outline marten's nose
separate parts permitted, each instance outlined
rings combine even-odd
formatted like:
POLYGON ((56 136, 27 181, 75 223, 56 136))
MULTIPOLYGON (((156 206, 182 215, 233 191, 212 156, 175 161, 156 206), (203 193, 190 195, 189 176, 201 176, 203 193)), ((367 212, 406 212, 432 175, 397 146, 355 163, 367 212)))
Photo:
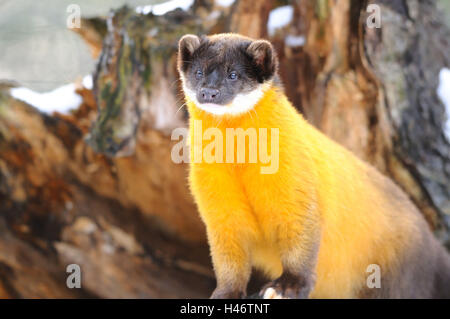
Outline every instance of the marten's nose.
POLYGON ((200 91, 199 98, 199 102, 202 103, 216 103, 218 100, 220 95, 220 91, 216 89, 206 88, 202 88, 200 91))

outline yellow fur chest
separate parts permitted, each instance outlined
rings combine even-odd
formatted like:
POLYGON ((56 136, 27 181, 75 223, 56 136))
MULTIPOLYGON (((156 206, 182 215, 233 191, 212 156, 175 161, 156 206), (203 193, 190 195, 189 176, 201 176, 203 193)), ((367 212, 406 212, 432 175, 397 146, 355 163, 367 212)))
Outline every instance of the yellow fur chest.
POLYGON ((209 206, 210 198, 202 199, 209 196, 218 196, 217 201, 243 202, 246 207, 242 208, 250 213, 243 215, 236 214, 236 222, 246 223, 248 227, 243 239, 248 241, 255 265, 270 273, 271 278, 281 273, 281 266, 278 254, 278 247, 285 240, 279 236, 285 225, 295 225, 298 215, 311 209, 311 197, 314 193, 308 180, 314 177, 306 168, 310 165, 308 157, 299 160, 295 154, 295 148, 299 146, 302 134, 298 130, 300 117, 281 93, 273 89, 268 91, 251 113, 238 117, 216 117, 200 110, 188 102, 191 116, 190 123, 191 164, 190 177, 191 188, 198 204, 201 216, 207 225, 221 220, 220 216, 212 216, 215 209, 209 206), (246 131, 255 129, 256 143, 252 144, 248 133, 244 149, 240 148, 236 140, 233 150, 235 154, 233 163, 227 162, 226 155, 227 150, 226 145, 227 131, 231 128, 246 131), (203 152, 201 159, 195 149, 201 142, 202 151, 207 151, 212 140, 206 131, 213 127, 225 140, 219 147, 223 147, 223 154, 211 162, 203 152), (238 161, 238 151, 245 151, 245 159, 243 163, 238 161), (263 173, 261 168, 270 168, 269 173, 263 173), (270 155, 269 162, 261 153, 270 155), (256 155, 251 162, 251 155, 256 152, 256 155), (207 138, 200 141, 199 135, 207 138), (281 118, 285 123, 280 126, 281 118), (303 179, 305 187, 301 185, 303 179), (195 196, 200 193, 204 196, 195 196), (260 131, 265 130, 266 135, 260 131))

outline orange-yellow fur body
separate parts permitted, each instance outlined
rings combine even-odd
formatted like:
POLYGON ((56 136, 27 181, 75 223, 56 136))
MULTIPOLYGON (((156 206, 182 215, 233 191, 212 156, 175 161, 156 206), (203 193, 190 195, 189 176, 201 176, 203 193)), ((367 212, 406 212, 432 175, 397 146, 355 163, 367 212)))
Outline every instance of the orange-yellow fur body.
MULTIPOLYGON (((318 236, 320 243, 315 271, 316 283, 310 297, 321 298, 357 298, 358 291, 366 282, 368 264, 379 264, 382 272, 396 262, 397 258, 412 246, 417 232, 417 215, 407 212, 415 208, 400 201, 391 200, 386 185, 389 181, 374 169, 325 136, 303 119, 279 89, 271 85, 266 90, 263 97, 250 113, 237 116, 214 116, 199 109, 188 99, 191 125, 191 144, 194 143, 193 120, 201 120, 203 132, 210 127, 218 127, 225 138, 225 128, 279 128, 279 170, 273 174, 260 174, 260 163, 191 163, 190 176, 190 186, 207 229, 211 252, 216 273, 239 273, 244 279, 248 277, 252 266, 261 269, 273 280, 282 274, 282 260, 301 259, 314 241, 313 234, 318 236)), ((217 279, 219 285, 227 285, 226 277, 217 279)))

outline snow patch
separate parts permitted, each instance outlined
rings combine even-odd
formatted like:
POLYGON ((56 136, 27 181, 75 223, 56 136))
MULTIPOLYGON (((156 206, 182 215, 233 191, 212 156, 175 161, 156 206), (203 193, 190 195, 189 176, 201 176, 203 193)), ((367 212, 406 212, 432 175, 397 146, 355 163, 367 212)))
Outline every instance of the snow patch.
POLYGON ((232 5, 235 1, 236 0, 215 0, 216 5, 223 7, 228 7, 232 5))
POLYGON ((443 103, 445 107, 446 113, 447 118, 443 128, 446 139, 450 143, 450 68, 444 68, 440 70, 439 79, 439 85, 437 89, 437 94, 443 103))
POLYGON ((82 102, 82 97, 75 92, 76 86, 72 83, 59 87, 52 91, 43 93, 36 92, 24 87, 14 88, 10 89, 10 94, 17 99, 25 102, 35 107, 43 113, 51 114, 56 111, 63 114, 67 114, 72 110, 78 108, 82 102))
POLYGON ((146 15, 150 13, 150 12, 154 14, 155 15, 163 15, 170 11, 172 11, 178 8, 180 8, 185 11, 189 9, 193 4, 195 0, 172 0, 159 4, 153 5, 139 6, 135 9, 137 13, 146 15))
POLYGON ((294 11, 292 5, 287 5, 289 6, 283 6, 273 9, 269 14, 269 16, 267 26, 269 36, 273 36, 275 34, 276 30, 284 27, 288 25, 292 20, 294 11))
POLYGON ((289 47, 300 47, 304 45, 305 43, 305 38, 304 36, 300 36, 288 35, 285 38, 285 45, 289 47))
POLYGON ((215 11, 213 11, 208 15, 207 20, 215 20, 219 18, 221 14, 221 12, 217 10, 215 11))
POLYGON ((82 83, 83 87, 89 90, 92 90, 93 88, 93 79, 92 75, 88 75, 84 77, 83 76, 82 83))

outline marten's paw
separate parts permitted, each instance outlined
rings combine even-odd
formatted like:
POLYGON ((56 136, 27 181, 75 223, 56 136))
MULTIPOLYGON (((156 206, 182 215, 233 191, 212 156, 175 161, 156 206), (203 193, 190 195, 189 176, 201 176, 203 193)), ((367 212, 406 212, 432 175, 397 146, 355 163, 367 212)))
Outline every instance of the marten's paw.
POLYGON ((291 273, 283 273, 279 278, 271 282, 264 286, 259 295, 264 299, 304 299, 308 297, 310 290, 310 286, 305 279, 300 276, 289 274, 291 273))

